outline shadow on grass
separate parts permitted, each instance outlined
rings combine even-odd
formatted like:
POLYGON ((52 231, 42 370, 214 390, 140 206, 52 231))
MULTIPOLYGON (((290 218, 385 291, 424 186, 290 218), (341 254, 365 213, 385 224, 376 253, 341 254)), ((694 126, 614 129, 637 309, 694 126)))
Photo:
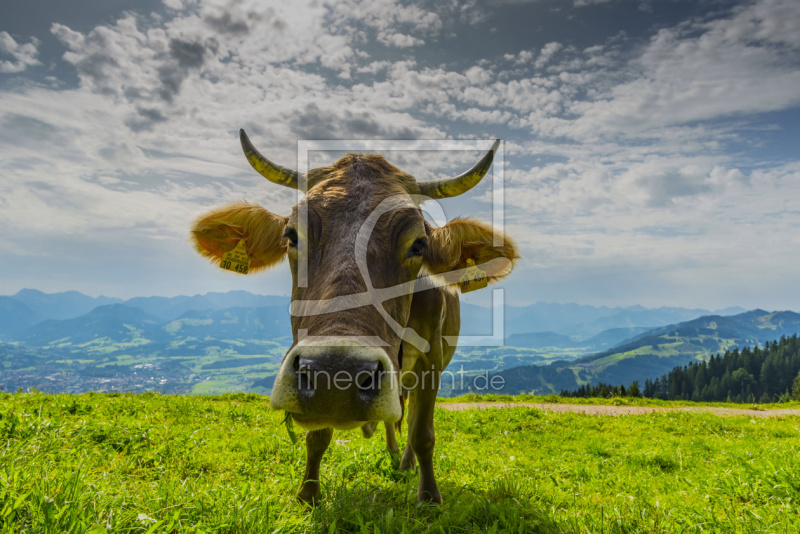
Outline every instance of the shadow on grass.
POLYGON ((534 496, 509 479, 498 480, 490 489, 484 490, 441 482, 440 487, 444 502, 441 506, 416 502, 417 478, 414 474, 402 477, 391 485, 375 485, 344 483, 326 489, 322 503, 310 514, 313 532, 379 532, 383 533, 428 531, 435 532, 503 532, 554 533, 563 531, 550 515, 548 503, 536 502, 534 496))

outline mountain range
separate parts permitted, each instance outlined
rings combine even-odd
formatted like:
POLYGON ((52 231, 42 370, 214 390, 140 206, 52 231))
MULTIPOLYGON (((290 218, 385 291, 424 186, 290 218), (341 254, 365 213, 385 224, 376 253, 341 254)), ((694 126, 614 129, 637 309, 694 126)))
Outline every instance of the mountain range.
MULTIPOLYGON (((256 295, 245 291, 209 293, 194 296, 138 297, 124 301, 109 297, 90 297, 77 292, 48 294, 28 289, 0 298, 0 364, 5 366, 5 375, 0 375, 0 387, 62 387, 70 381, 62 377, 72 376, 71 388, 125 388, 143 391, 154 384, 163 386, 161 390, 198 392, 245 389, 268 383, 291 340, 287 296, 256 295), (143 381, 143 369, 151 370, 153 376, 143 381), (86 377, 79 387, 74 381, 86 377)), ((603 381, 611 384, 657 376, 675 366, 733 346, 752 344, 800 331, 798 314, 787 312, 745 311, 741 307, 712 312, 685 308, 606 307, 538 302, 524 307, 505 307, 505 347, 459 347, 453 363, 470 372, 505 373, 523 392, 538 388, 556 392, 573 384, 603 381)), ((462 304, 462 333, 491 335, 492 309, 462 304)))
MULTIPOLYGON (((771 312, 758 309, 730 316, 710 315, 679 323, 655 328, 634 336, 611 349, 588 356, 569 361, 557 361, 545 366, 527 365, 514 367, 493 373, 489 376, 502 376, 504 386, 499 392, 512 394, 534 391, 542 393, 557 393, 563 389, 572 390, 583 384, 601 382, 628 386, 635 380, 641 382, 658 377, 675 368, 731 349, 758 345, 800 333, 800 314, 790 311, 771 312)), ((469 391, 470 383, 463 388, 452 393, 456 394, 469 391)))
MULTIPOLYGON (((559 335, 570 339, 560 341, 564 346, 577 347, 620 341, 643 330, 687 320, 713 313, 707 310, 663 307, 652 309, 636 306, 610 308, 584 305, 539 302, 525 307, 506 306, 505 311, 505 335, 541 333, 542 336, 516 338, 522 347, 544 348, 559 335), (607 339, 590 339, 603 332, 607 339)), ((244 291, 212 292, 201 295, 168 297, 137 297, 126 300, 101 296, 92 297, 73 291, 49 294, 33 289, 24 289, 12 296, 0 296, 0 339, 16 339, 22 331, 45 320, 67 320, 86 315, 97 307, 118 304, 141 310, 164 322, 176 319, 191 311, 217 311, 229 308, 251 308, 270 307, 283 308, 283 313, 288 314, 289 296, 257 295, 244 291)), ((477 334, 491 335, 493 309, 464 303, 462 307, 462 331, 477 334)), ((718 315, 729 315, 744 312, 744 308, 729 308, 712 312, 718 315)))

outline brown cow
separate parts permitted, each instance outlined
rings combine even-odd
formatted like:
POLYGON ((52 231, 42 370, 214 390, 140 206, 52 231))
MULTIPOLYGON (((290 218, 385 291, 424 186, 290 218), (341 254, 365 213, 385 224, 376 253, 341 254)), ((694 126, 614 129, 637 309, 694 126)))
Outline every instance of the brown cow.
POLYGON ((335 430, 359 427, 368 438, 381 420, 385 423, 388 449, 399 454, 394 425, 402 419, 404 399, 408 393, 408 440, 399 468, 412 469, 419 463, 418 499, 441 503, 433 468, 434 435, 433 410, 442 372, 449 363, 457 346, 445 341, 460 333, 459 281, 472 261, 485 271, 490 283, 508 274, 519 256, 513 241, 501 236, 502 246, 494 247, 492 227, 474 219, 457 219, 437 229, 424 220, 420 204, 425 200, 452 197, 473 188, 489 170, 498 141, 474 168, 452 179, 420 183, 378 155, 348 154, 331 166, 311 170, 306 176, 271 163, 255 149, 242 129, 239 136, 248 161, 261 174, 274 183, 297 189, 300 182, 307 179, 307 194, 288 217, 276 215, 255 204, 239 203, 220 208, 196 220, 192 233, 198 252, 216 262, 244 239, 251 272, 275 265, 288 256, 293 276, 291 319, 294 341, 276 377, 271 400, 272 409, 287 411, 306 430, 307 466, 298 498, 312 505, 320 497, 319 465, 335 430))

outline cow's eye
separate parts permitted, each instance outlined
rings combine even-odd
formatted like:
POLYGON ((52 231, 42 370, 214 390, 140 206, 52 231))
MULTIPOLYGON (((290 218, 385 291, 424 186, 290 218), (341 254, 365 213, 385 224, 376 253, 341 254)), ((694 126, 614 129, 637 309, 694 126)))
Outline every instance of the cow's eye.
POLYGON ((428 245, 427 238, 419 238, 414 241, 408 252, 408 257, 417 257, 422 256, 425 249, 428 245))
POLYGON ((282 236, 287 239, 288 239, 290 247, 296 247, 298 243, 298 235, 295 229, 291 228, 287 228, 282 236))

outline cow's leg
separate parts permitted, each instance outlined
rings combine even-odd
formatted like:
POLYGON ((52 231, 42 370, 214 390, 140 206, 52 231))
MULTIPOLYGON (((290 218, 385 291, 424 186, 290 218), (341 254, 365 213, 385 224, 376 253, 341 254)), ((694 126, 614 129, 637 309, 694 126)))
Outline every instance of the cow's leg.
POLYGON ((416 468, 416 460, 411 444, 410 438, 409 438, 404 449, 403 455, 401 459, 400 470, 407 471, 414 471, 416 468))
POLYGON ((399 468, 403 471, 413 471, 416 466, 416 461, 411 442, 411 430, 416 411, 416 396, 412 393, 409 397, 406 412, 406 416, 408 432, 408 436, 406 444, 399 468))
POLYGON ((410 419, 409 426, 409 442, 419 464, 419 483, 417 496, 419 501, 428 501, 436 503, 443 502, 434 476, 433 460, 435 441, 433 419, 434 407, 439 384, 438 372, 432 371, 424 379, 422 384, 412 392, 410 401, 414 401, 409 410, 410 419))
POLYGON ((325 428, 319 430, 311 431, 307 431, 306 436, 307 459, 306 468, 301 487, 298 493, 298 499, 307 504, 314 506, 317 502, 321 493, 319 479, 319 471, 321 460, 332 439, 333 433, 333 428, 325 428))
POLYGON ((394 423, 384 423, 385 426, 387 450, 391 453, 393 457, 399 456, 399 446, 396 438, 395 425, 394 423))

